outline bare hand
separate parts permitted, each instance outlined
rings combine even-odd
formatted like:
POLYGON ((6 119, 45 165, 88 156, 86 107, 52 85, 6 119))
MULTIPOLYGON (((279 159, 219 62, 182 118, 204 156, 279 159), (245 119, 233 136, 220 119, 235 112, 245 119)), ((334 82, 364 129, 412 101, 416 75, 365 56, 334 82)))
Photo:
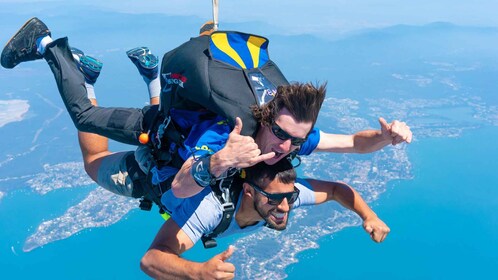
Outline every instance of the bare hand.
POLYGON ((374 217, 365 219, 363 223, 363 227, 366 232, 369 233, 372 240, 378 243, 383 242, 385 238, 386 238, 390 231, 390 228, 381 220, 377 217, 376 216, 374 217))
POLYGON ((220 151, 219 158, 224 161, 224 165, 227 167, 244 168, 252 166, 260 162, 273 158, 276 154, 272 152, 265 154, 261 154, 261 151, 251 136, 245 136, 240 134, 243 125, 241 119, 237 117, 235 126, 233 130, 230 134, 227 142, 224 148, 220 151))
POLYGON ((215 256, 208 261, 204 263, 203 268, 203 272, 201 276, 202 279, 233 279, 235 275, 235 266, 231 263, 225 261, 230 258, 234 251, 234 246, 230 245, 227 250, 215 256))
POLYGON ((389 124, 388 124, 384 118, 380 117, 379 120, 383 137, 391 140, 393 146, 403 142, 411 143, 412 137, 412 133, 409 126, 404 122, 400 122, 396 120, 389 124))

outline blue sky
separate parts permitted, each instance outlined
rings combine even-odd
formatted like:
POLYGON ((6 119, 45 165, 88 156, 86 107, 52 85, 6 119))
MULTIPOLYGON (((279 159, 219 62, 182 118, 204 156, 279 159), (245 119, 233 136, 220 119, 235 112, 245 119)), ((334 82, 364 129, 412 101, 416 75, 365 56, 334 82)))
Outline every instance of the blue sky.
MULTIPOLYGON (((388 0, 363 0, 359 1, 341 0, 320 0, 302 1, 292 0, 280 1, 258 0, 220 0, 220 22, 262 21, 287 30, 289 34, 302 33, 339 33, 366 28, 376 28, 400 24, 421 25, 438 21, 443 21, 461 25, 488 26, 498 26, 498 18, 495 14, 498 9, 498 0, 476 0, 472 1, 452 0, 426 0, 410 1, 388 0)), ((31 3, 35 6, 42 6, 44 2, 85 4, 115 11, 134 13, 156 12, 171 15, 193 15, 202 18, 211 18, 211 0, 150 0, 146 1, 114 0, 89 0, 85 1, 71 0, 60 1, 10 0, 0 0, 0 3, 16 3, 18 7, 20 3, 31 3)), ((13 12, 23 12, 18 10, 13 6, 13 12)))

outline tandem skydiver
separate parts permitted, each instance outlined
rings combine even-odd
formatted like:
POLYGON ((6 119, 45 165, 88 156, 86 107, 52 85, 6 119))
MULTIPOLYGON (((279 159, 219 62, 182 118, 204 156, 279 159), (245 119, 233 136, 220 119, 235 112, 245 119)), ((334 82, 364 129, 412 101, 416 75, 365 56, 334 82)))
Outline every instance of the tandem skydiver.
MULTIPOLYGON (((328 134, 313 128, 325 94, 325 85, 299 84, 288 85, 278 69, 273 71, 273 80, 278 80, 276 98, 253 110, 259 122, 255 137, 240 134, 251 120, 247 118, 228 123, 221 116, 205 110, 194 112, 173 108, 170 113, 172 122, 177 124, 185 138, 174 155, 168 161, 174 164, 156 164, 161 158, 151 152, 159 150, 157 145, 141 145, 139 141, 139 136, 150 129, 154 123, 165 124, 155 118, 160 110, 159 106, 147 106, 141 109, 127 108, 106 108, 93 106, 88 98, 82 73, 76 68, 66 38, 53 41, 46 25, 35 17, 26 23, 7 44, 2 52, 1 63, 6 68, 12 68, 24 61, 45 58, 53 71, 61 96, 75 125, 78 130, 98 134, 126 144, 139 145, 137 152, 109 153, 106 149, 91 149, 86 170, 92 179, 105 188, 119 194, 135 197, 145 196, 148 186, 147 177, 155 179, 155 183, 168 181, 177 197, 187 197, 199 192, 230 169, 248 167, 262 161, 273 164, 296 150, 303 156, 318 151, 353 153, 369 153, 380 149, 389 144, 395 145, 402 142, 411 142, 412 133, 406 123, 395 121, 389 124, 383 118, 379 119, 381 130, 364 130, 351 135, 328 134), (192 165, 198 167, 202 163, 210 168, 197 168, 192 172, 192 165), (146 175, 155 170, 153 176, 146 175)), ((184 77, 165 72, 166 64, 161 71, 163 97, 175 86, 180 90, 188 85, 186 78, 195 80, 195 77, 184 77)), ((200 36, 191 40, 168 54, 181 52, 183 46, 203 43, 210 36, 200 36)), ((148 144, 163 140, 157 132, 148 144)), ((168 152, 175 143, 160 147, 168 152)), ((223 80, 221 87, 231 80, 223 80)), ((241 107, 241 113, 250 109, 241 107)), ((164 136, 169 136, 168 130, 164 136)))
MULTIPOLYGON (((301 146, 301 150, 308 154, 315 150, 338 152, 370 152, 381 148, 389 143, 396 144, 403 141, 411 142, 411 133, 405 124, 400 125, 401 129, 397 131, 398 125, 384 123, 382 131, 367 131, 348 136, 327 134, 312 129, 325 94, 325 85, 316 87, 310 84, 293 84, 278 86, 276 98, 266 104, 268 112, 277 114, 263 122, 255 138, 241 135, 242 123, 238 118, 234 129, 230 133, 226 145, 210 157, 202 157, 198 160, 187 161, 187 170, 193 165, 199 167, 202 163, 211 164, 211 168, 196 168, 192 175, 196 180, 191 179, 202 192, 187 200, 176 199, 172 192, 167 192, 162 200, 173 217, 166 222, 143 261, 142 268, 150 275, 158 275, 163 271, 156 270, 155 261, 164 260, 162 253, 174 258, 175 262, 182 261, 177 254, 195 243, 201 237, 184 233, 190 225, 177 214, 193 203, 201 203, 208 197, 214 199, 215 205, 221 205, 214 192, 213 175, 230 167, 242 168, 254 165, 262 161, 272 164, 279 162, 284 165, 288 164, 287 160, 282 160, 292 151, 301 146), (304 110, 299 110, 306 104, 311 105, 304 110), (159 259, 154 257, 161 254, 159 259)), ((103 108, 92 106, 88 98, 85 83, 85 77, 78 68, 65 38, 50 42, 50 32, 42 22, 35 18, 27 22, 9 42, 2 53, 1 62, 3 67, 12 68, 21 62, 44 57, 53 71, 62 97, 77 128, 85 131, 98 133, 126 143, 137 144, 140 133, 149 126, 147 116, 156 115, 157 107, 147 107, 143 109, 103 108), (126 124, 128 120, 145 120, 144 122, 126 124)), ((110 154, 106 146, 103 156, 96 155, 87 171, 95 181, 114 192, 129 196, 138 197, 144 194, 136 191, 137 184, 146 184, 140 172, 149 171, 152 164, 151 156, 146 154, 149 159, 138 165, 132 152, 121 154, 110 154), (117 173, 105 171, 111 165, 117 173)), ((278 225, 286 224, 289 206, 298 195, 296 190, 288 192, 288 187, 268 187, 265 183, 244 182, 237 184, 243 186, 242 199, 234 205, 253 205, 245 212, 240 208, 239 213, 249 213, 249 219, 245 221, 251 223, 265 219, 278 225)), ((369 210, 366 214, 356 208, 356 204, 350 206, 366 220, 372 222, 364 226, 375 241, 381 242, 389 231, 388 227, 369 210)), ((223 211, 212 216, 209 227, 201 230, 201 234, 209 234, 221 220, 223 211)), ((318 187, 313 194, 315 200, 308 200, 303 203, 319 203, 331 198, 330 194, 320 192, 318 187)), ((215 258, 197 267, 206 272, 213 272, 211 264, 219 260, 215 258)), ((231 127, 217 116, 209 120, 225 130, 231 127)), ((322 182, 317 184, 327 186, 326 191, 336 190, 345 184, 322 182)), ((215 151, 211 146, 196 146, 209 155, 210 150, 215 151)), ((236 218, 241 216, 236 214, 235 218, 237 222, 230 225, 236 227, 245 224, 236 218)), ((179 175, 185 177, 191 176, 191 172, 184 172, 179 175)), ((183 273, 179 267, 174 268, 175 273, 183 273)), ((188 273, 196 273, 201 271, 195 268, 188 273)), ((164 268, 171 267, 166 264, 160 264, 164 268)), ((226 258, 230 251, 220 258, 226 258)), ((355 196, 355 201, 363 201, 355 196)), ((345 189, 352 191, 346 185, 345 189)))

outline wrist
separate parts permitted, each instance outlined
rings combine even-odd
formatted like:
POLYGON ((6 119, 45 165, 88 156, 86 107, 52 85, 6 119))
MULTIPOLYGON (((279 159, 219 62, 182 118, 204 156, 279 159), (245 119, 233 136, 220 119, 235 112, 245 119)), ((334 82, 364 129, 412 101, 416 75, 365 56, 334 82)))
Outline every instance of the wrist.
POLYGON ((387 131, 385 132, 379 131, 378 134, 382 140, 380 141, 383 143, 387 143, 386 145, 392 142, 393 138, 389 132, 387 131))
POLYGON ((224 159, 222 150, 211 156, 210 166, 210 170, 212 175, 217 178, 219 177, 232 166, 225 160, 224 159))
POLYGON ((366 213, 364 213, 361 215, 359 216, 361 217, 363 221, 367 221, 368 220, 377 218, 377 216, 374 211, 370 211, 366 213))
POLYGON ((207 155, 209 156, 203 156, 196 159, 194 161, 191 168, 191 175, 194 180, 200 187, 204 188, 208 186, 214 185, 216 181, 216 177, 212 175, 210 166, 211 156, 207 155))

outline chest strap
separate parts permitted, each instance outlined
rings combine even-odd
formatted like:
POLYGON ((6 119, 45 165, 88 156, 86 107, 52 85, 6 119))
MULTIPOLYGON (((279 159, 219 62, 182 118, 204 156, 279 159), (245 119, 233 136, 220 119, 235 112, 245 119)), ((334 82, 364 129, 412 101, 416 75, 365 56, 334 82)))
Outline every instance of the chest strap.
POLYGON ((220 234, 227 230, 231 223, 234 218, 235 209, 240 193, 242 189, 242 183, 237 181, 235 185, 233 183, 235 179, 236 175, 235 175, 219 180, 219 183, 212 187, 213 191, 220 202, 223 209, 222 219, 216 228, 212 232, 208 234, 204 234, 201 238, 205 249, 217 247, 217 244, 215 238, 220 234))

